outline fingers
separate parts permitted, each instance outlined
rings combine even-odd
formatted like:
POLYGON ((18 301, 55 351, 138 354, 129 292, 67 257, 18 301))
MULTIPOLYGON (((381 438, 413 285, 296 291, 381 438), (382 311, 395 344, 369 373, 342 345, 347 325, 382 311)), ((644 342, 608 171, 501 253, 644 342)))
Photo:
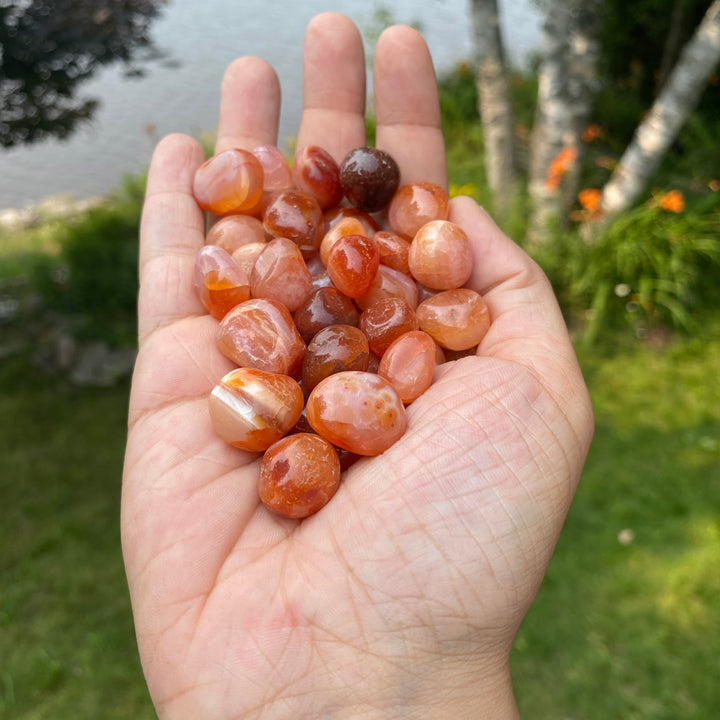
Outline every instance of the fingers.
POLYGON ((156 148, 150 166, 140 232, 138 323, 139 337, 141 344, 150 332, 175 319, 203 311, 192 285, 192 271, 197 253, 204 241, 204 218, 192 195, 192 184, 195 171, 204 159, 202 147, 192 138, 182 135, 172 135, 163 139, 156 148))
POLYGON ((248 56, 237 59, 227 69, 222 82, 218 132, 215 150, 216 154, 231 148, 239 148, 250 150, 259 145, 276 144, 280 109, 280 85, 274 69, 262 59, 248 56))
POLYGON ((329 152, 338 163, 342 162, 346 154, 352 149, 366 144, 365 110, 365 61, 361 36, 354 24, 346 17, 337 13, 324 13, 315 17, 308 25, 305 36, 303 59, 303 109, 297 143, 298 149, 311 145, 319 145, 329 152))
POLYGON ((447 188, 447 175, 436 78, 430 53, 421 35, 409 26, 395 26, 386 30, 379 39, 375 50, 374 69, 374 89, 377 126, 376 145, 393 156, 401 169, 401 183, 426 180, 447 188))

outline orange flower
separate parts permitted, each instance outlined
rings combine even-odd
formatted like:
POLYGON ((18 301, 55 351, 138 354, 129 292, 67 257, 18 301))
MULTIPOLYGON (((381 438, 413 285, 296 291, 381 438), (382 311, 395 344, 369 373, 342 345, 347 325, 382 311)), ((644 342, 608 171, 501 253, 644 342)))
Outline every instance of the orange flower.
POLYGON ((562 178, 568 171, 577 157, 577 153, 575 149, 571 147, 563 147, 549 164, 546 175, 546 180, 545 184, 548 189, 556 189, 559 185, 562 178))
POLYGON ((599 125, 595 124, 591 124, 586 127, 582 132, 581 137, 582 141, 588 143, 594 141, 602 136, 603 132, 599 125))
POLYGON ((663 195, 659 200, 659 206, 667 212, 680 213, 685 209, 685 200, 681 191, 677 190, 672 190, 663 195))
POLYGON ((578 199, 581 205, 593 215, 599 213, 602 194, 599 189, 583 189, 578 195, 578 199))

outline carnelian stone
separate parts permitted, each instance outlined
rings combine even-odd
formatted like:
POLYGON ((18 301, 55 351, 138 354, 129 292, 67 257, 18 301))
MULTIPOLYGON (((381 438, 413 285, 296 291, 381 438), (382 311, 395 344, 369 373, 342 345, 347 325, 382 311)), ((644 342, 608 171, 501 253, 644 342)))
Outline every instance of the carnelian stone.
POLYGON ((431 289, 447 290, 462 287, 470 276, 473 265, 473 257, 468 237, 459 226, 449 221, 437 220, 423 225, 414 237, 410 246, 408 261, 410 270, 416 280, 431 289))
POLYGON ((321 242, 319 254, 322 263, 326 266, 331 249, 340 238, 349 235, 355 235, 368 236, 367 232, 363 223, 358 218, 348 217, 341 220, 333 225, 325 234, 321 242))
POLYGON ((389 382, 378 375, 357 371, 346 371, 329 376, 315 387, 308 398, 306 411, 308 420, 317 433, 335 445, 360 455, 371 456, 379 455, 390 447, 404 434, 407 421, 404 406, 397 393, 389 382))
POLYGON ((310 145, 296 153, 292 171, 292 176, 296 187, 301 191, 312 195, 318 202, 321 208, 328 208, 337 205, 342 199, 343 191, 340 179, 340 169, 338 164, 328 152, 318 146, 310 145))
POLYGON ((379 300, 368 307, 360 317, 358 325, 367 338, 371 349, 374 353, 381 357, 396 338, 410 331, 418 329, 418 323, 414 311, 403 298, 393 297, 388 297, 379 300))
POLYGON ((294 376, 299 376, 306 347, 295 326, 288 310, 280 303, 274 300, 258 298, 249 300, 238 305, 225 316, 218 326, 217 340, 219 348, 224 355, 241 367, 251 367, 272 372, 294 376))
POLYGON ((404 299, 412 309, 417 308, 418 300, 418 288, 416 282, 410 277, 398 271, 380 264, 374 279, 367 293, 361 297, 356 298, 356 303, 361 310, 365 310, 371 305, 381 299, 388 297, 399 297, 404 299))
POLYGON ((200 166, 194 175, 193 194, 201 209, 220 215, 251 212, 259 208, 263 185, 263 169, 256 157, 249 152, 241 149, 230 149, 212 157, 200 166))
POLYGON ((305 257, 310 257, 318 251, 324 228, 324 222, 322 210, 313 196, 296 190, 286 190, 278 193, 273 196, 263 215, 263 224, 266 232, 275 237, 285 237, 296 243, 305 257))
POLYGON ((368 292, 377 272, 379 264, 379 252, 370 238, 359 235, 348 235, 339 238, 330 251, 327 263, 327 271, 333 283, 338 290, 347 296, 353 298, 359 298, 368 292))
POLYGON ((250 285, 247 274, 238 267, 231 256, 222 248, 212 245, 208 245, 201 248, 196 257, 194 272, 194 285, 201 301, 206 309, 214 318, 220 320, 236 305, 249 299, 250 295, 250 285))
POLYGON ((340 461, 334 447, 318 435, 299 433, 283 438, 266 451, 261 462, 257 487, 260 500, 271 511, 287 518, 300 519, 310 516, 326 505, 336 492, 340 484, 341 470, 340 461))
POLYGON ((283 304, 292 313, 303 305, 313 292, 312 278, 299 249, 292 241, 285 238, 277 238, 267 243, 256 259, 250 279, 251 293, 253 297, 274 299, 283 304))
POLYGON ((395 233, 385 231, 381 231, 376 233, 372 236, 380 255, 380 263, 386 266, 408 275, 410 272, 408 260, 410 246, 409 242, 395 233))
POLYGON ((428 333, 444 348, 451 350, 466 350, 478 344, 488 331, 490 324, 490 316, 484 299, 477 293, 469 289, 460 288, 440 292, 424 301, 417 307, 416 314, 420 329, 428 333))
POLYGON ((251 153, 257 158, 261 165, 264 173, 263 192, 268 194, 292 188, 293 184, 290 166, 287 160, 280 150, 275 145, 263 145, 255 147, 251 153))
POLYGON ((388 153, 373 147, 361 147, 350 151, 341 164, 341 181, 345 195, 350 203, 360 209, 370 212, 376 212, 382 210, 389 203, 399 184, 400 173, 397 163, 388 153))
POLYGON ((359 318, 359 313, 351 300, 333 287, 323 287, 316 290, 310 297, 293 315, 296 326, 305 343, 309 343, 320 330, 331 325, 342 325, 357 326, 359 318))
POLYGON ((409 405, 430 387, 436 362, 436 344, 432 337, 422 331, 414 330, 399 336, 388 348, 381 359, 377 374, 389 380, 404 403, 409 405))
POLYGON ((425 182, 415 182, 401 186, 394 195, 388 208, 388 220, 392 230, 406 239, 411 240, 420 228, 428 222, 435 220, 447 220, 449 209, 449 199, 445 190, 437 185, 425 182))
POLYGON ((253 242, 241 246, 232 253, 232 257, 234 261, 248 277, 251 277, 254 266, 258 256, 266 248, 267 242, 253 242))
POLYGON ((249 243, 258 242, 265 243, 266 237, 262 224, 258 218, 248 215, 230 215, 220 219, 211 227, 206 236, 205 245, 217 245, 231 254, 240 247, 249 243))
POLYGON ((241 449, 254 452, 263 451, 286 434, 297 422, 302 412, 304 400, 302 390, 296 381, 287 376, 246 367, 234 370, 223 377, 213 390, 209 398, 209 411, 215 432, 225 441, 241 449))
POLYGON ((302 374, 302 384, 309 391, 316 387, 321 381, 332 374, 349 370, 367 371, 369 359, 369 351, 368 340, 361 330, 355 327, 346 325, 331 325, 318 332, 307 346, 307 350, 303 361, 302 374))

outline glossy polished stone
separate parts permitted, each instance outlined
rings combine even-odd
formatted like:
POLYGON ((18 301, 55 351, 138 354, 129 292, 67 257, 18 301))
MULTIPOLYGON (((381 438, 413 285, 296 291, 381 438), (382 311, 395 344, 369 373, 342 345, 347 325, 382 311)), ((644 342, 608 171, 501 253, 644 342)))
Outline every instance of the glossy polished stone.
POLYGON ((232 309, 219 324, 217 338, 219 348, 224 355, 241 367, 251 367, 299 378, 306 347, 295 326, 288 310, 281 304, 271 299, 250 299, 232 309))
POLYGON ((377 374, 387 379, 393 386, 402 400, 406 405, 414 401, 430 387, 436 362, 436 344, 432 337, 422 331, 414 330, 399 336, 388 348, 381 358, 377 374))
POLYGON ((247 273, 240 269, 229 254, 220 247, 213 245, 206 245, 201 248, 197 255, 194 270, 194 285, 197 293, 206 310, 217 320, 221 320, 233 307, 249 299, 250 295, 250 284, 247 273))
POLYGON ((367 338, 371 350, 377 355, 381 357, 396 338, 410 331, 418 329, 418 323, 414 311, 403 298, 395 297, 383 298, 372 304, 360 315, 358 326, 367 338))
POLYGON ((344 325, 357 326, 360 314, 351 300, 333 287, 324 287, 316 290, 300 308, 296 310, 293 316, 296 327, 305 342, 309 343, 316 334, 324 328, 333 325, 344 325))
POLYGON ((415 182, 401 186, 392 198, 388 210, 388 221, 393 231, 408 240, 412 239, 420 228, 428 222, 435 220, 447 220, 449 209, 449 198, 445 190, 437 185, 425 182, 415 182))
POLYGON ((306 411, 308 420, 317 433, 335 445, 359 455, 372 456, 379 455, 393 445, 405 432, 407 421, 403 403, 390 383, 377 375, 365 372, 347 371, 329 376, 314 388, 308 399, 306 411))
POLYGON ((252 297, 273 299, 283 304, 290 312, 294 312, 305 303, 313 292, 312 278, 297 245, 290 240, 283 238, 276 238, 265 245, 255 262, 250 279, 250 286, 252 297))
POLYGON ((490 327, 490 316, 484 300, 479 294, 471 290, 461 288, 440 292, 424 301, 417 307, 416 314, 420 329, 432 336, 439 345, 449 350, 460 351, 469 349, 479 344, 490 327))
POLYGON ((312 339, 308 345, 303 362, 302 373, 302 382, 305 389, 310 392, 325 378, 336 373, 351 370, 367 371, 369 359, 369 348, 368 341, 364 333, 356 327, 345 325, 331 325, 319 331, 312 339))
POLYGON ((314 197, 296 190, 288 190, 274 194, 263 215, 263 223, 265 231, 273 237, 284 237, 296 243, 306 259, 318 252, 324 229, 324 220, 322 210, 314 197))
POLYGON ((395 233, 384 231, 376 232, 372 237, 380 254, 380 263, 386 266, 405 274, 410 274, 408 259, 410 248, 410 243, 406 240, 395 233))
POLYGON ((348 200, 353 206, 368 212, 376 212, 385 208, 393 196, 399 184, 400 173, 397 163, 388 153, 373 147, 361 147, 350 151, 341 164, 340 173, 343 191, 348 200))
POLYGON ((296 153, 292 169, 292 175, 294 183, 298 190, 312 195, 323 209, 333 207, 339 204, 342 199, 343 191, 340 179, 340 169, 337 163, 329 153, 319 146, 310 145, 303 148, 296 153))
POLYGON ((220 219, 208 230, 205 240, 205 245, 217 245, 231 254, 241 246, 255 242, 266 243, 266 237, 262 224, 258 218, 248 215, 230 215, 220 219))
POLYGON ((359 235, 368 237, 365 225, 358 219, 354 217, 348 217, 342 219, 333 225, 324 235, 320 245, 319 255, 322 263, 326 266, 331 249, 340 238, 350 235, 359 235))
POLYGON ((250 279, 257 258, 265 248, 267 244, 266 242, 253 242, 241 246, 232 253, 232 257, 234 261, 250 279))
POLYGON ((327 504, 340 486, 341 467, 337 452, 329 442, 314 434, 297 433, 282 439, 266 451, 261 462, 257 486, 259 499, 269 510, 286 518, 301 519, 314 514, 327 504))
POLYGON ((409 276, 380 264, 372 282, 366 294, 356 299, 356 303, 361 310, 365 310, 371 305, 381 299, 389 297, 399 297, 405 300, 411 308, 416 309, 418 302, 418 290, 417 283, 409 276))
POLYGON ((263 169, 256 157, 249 152, 241 149, 231 149, 213 156, 199 167, 194 177, 193 194, 198 205, 204 210, 219 215, 226 215, 232 213, 247 213, 254 214, 259 211, 263 185, 263 169))
POLYGON ((225 375, 213 390, 209 398, 209 412, 214 429, 218 436, 235 447, 252 452, 263 451, 286 434, 297 422, 302 412, 304 400, 302 391, 297 382, 288 376, 267 372, 252 368, 239 368, 225 375))
POLYGON ((367 293, 376 275, 379 265, 379 254, 372 240, 364 236, 358 235, 347 235, 338 239, 329 252, 327 264, 327 271, 335 287, 346 296, 353 298, 359 298, 367 293))
POLYGON ((410 246, 408 260, 410 271, 417 281, 430 289, 447 290, 462 287, 467 281, 472 271, 473 258, 469 240, 464 231, 457 225, 448 221, 439 220, 429 222, 421 227, 415 235, 410 246))

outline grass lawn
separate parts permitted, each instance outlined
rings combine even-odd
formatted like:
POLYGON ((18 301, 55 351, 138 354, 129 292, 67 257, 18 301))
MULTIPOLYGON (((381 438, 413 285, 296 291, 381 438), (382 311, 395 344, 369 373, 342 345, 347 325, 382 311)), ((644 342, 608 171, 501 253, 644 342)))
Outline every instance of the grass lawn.
MULTIPOLYGON (((587 468, 545 582, 518 635, 512 659, 515 688, 524 718, 675 720, 719 717, 720 689, 713 675, 720 652, 720 511, 720 331, 706 342, 686 341, 663 350, 637 349, 608 356, 582 358, 596 406, 597 431, 587 468)), ((52 379, 34 378, 6 366, 0 373, 0 488, 4 521, 0 526, 0 648, 0 717, 21 720, 69 718, 141 720, 154 717, 138 663, 120 553, 118 515, 127 386, 103 391, 73 389, 52 379)))

